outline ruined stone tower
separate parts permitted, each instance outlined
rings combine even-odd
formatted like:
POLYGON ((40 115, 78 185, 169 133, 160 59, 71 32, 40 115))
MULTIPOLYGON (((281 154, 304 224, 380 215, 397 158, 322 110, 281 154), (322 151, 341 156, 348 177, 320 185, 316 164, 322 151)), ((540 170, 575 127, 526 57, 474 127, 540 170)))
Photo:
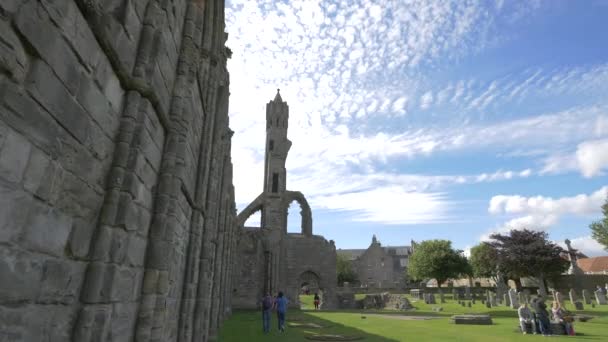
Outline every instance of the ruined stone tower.
POLYGON ((207 341, 215 338, 221 322, 231 310, 232 270, 237 234, 230 150, 232 133, 228 123, 229 76, 225 65, 232 52, 225 47, 224 0, 118 0, 108 1, 66 0, 58 1, 11 0, 0 3, 0 341, 207 341))
POLYGON ((279 291, 285 292, 293 305, 298 305, 298 295, 302 286, 307 285, 324 290, 324 307, 334 307, 334 292, 336 284, 336 255, 334 243, 312 234, 312 215, 310 207, 301 192, 287 190, 287 175, 285 164, 292 143, 287 137, 289 113, 289 107, 282 99, 278 89, 275 98, 266 105, 266 142, 263 192, 246 208, 236 218, 239 229, 238 255, 236 260, 233 301, 234 307, 245 308, 254 308, 261 295, 266 292, 275 294, 279 291), (287 233, 287 220, 289 204, 295 201, 301 206, 301 233, 287 233), (261 227, 244 227, 245 223, 250 216, 257 211, 261 211, 261 227))

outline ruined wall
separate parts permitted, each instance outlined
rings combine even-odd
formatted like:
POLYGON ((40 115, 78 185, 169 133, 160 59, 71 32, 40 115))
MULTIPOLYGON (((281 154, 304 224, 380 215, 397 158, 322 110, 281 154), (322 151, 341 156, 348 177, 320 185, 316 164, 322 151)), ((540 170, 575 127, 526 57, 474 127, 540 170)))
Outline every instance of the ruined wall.
POLYGON ((265 270, 264 257, 264 243, 267 233, 264 229, 243 227, 240 231, 238 239, 237 255, 235 259, 235 263, 236 267, 233 274, 233 278, 235 283, 233 288, 232 303, 235 308, 256 308, 263 294, 264 274, 265 270))
POLYGON ((229 81, 225 63, 231 52, 225 47, 223 0, 40 0, 2 0, 0 8, 0 341, 204 341, 215 338, 220 323, 230 311, 232 259, 235 253, 235 214, 228 114, 229 81))
POLYGON ((302 283, 304 273, 313 272, 318 278, 319 286, 323 292, 323 300, 324 308, 335 308, 336 302, 337 273, 336 272, 336 251, 334 242, 317 235, 309 236, 301 234, 290 233, 286 235, 285 242, 287 253, 287 259, 285 263, 287 266, 286 289, 288 289, 287 295, 294 304, 297 302, 302 283))

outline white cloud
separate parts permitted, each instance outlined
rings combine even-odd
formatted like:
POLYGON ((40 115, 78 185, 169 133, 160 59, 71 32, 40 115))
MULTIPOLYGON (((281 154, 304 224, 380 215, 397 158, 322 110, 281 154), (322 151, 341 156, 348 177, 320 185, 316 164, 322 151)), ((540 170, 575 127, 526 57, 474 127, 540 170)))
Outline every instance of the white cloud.
POLYGON ((578 164, 583 175, 587 178, 600 175, 602 170, 608 168, 608 139, 603 140, 588 141, 579 145, 576 152, 576 156, 578 164))
POLYGON ((520 214, 543 215, 555 215, 574 214, 583 215, 598 212, 608 193, 608 186, 605 186, 589 195, 581 194, 570 197, 564 197, 556 199, 542 196, 527 197, 516 195, 498 195, 491 198, 488 211, 493 214, 520 214))
POLYGON ((585 178, 590 178, 603 175, 603 171, 608 169, 608 139, 593 140, 585 141, 578 145, 575 152, 567 153, 560 153, 554 154, 544 159, 544 165, 541 173, 547 173, 554 174, 572 171, 579 171, 585 178))
POLYGON ((423 110, 428 109, 431 105, 433 101, 433 93, 430 91, 427 92, 421 96, 420 101, 420 108, 423 110))
POLYGON ((599 213, 602 205, 608 195, 608 186, 605 186, 590 194, 581 194, 574 196, 554 199, 550 197, 539 196, 527 197, 516 195, 498 195, 491 198, 488 209, 489 213, 493 214, 524 215, 509 220, 503 224, 491 230, 482 236, 480 240, 488 240, 491 233, 505 233, 513 229, 517 230, 521 229, 540 230, 544 231, 550 229, 557 224, 561 217, 567 215, 576 215, 581 216, 599 213))

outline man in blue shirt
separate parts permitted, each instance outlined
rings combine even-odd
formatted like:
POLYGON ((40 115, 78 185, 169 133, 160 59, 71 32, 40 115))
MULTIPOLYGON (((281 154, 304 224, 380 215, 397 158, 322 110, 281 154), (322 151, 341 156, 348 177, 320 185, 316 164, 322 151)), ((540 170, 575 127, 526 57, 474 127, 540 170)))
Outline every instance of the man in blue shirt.
POLYGON ((275 302, 275 306, 277 311, 278 321, 278 325, 279 331, 284 332, 285 330, 285 314, 287 310, 288 300, 283 294, 283 292, 279 292, 277 298, 275 302))

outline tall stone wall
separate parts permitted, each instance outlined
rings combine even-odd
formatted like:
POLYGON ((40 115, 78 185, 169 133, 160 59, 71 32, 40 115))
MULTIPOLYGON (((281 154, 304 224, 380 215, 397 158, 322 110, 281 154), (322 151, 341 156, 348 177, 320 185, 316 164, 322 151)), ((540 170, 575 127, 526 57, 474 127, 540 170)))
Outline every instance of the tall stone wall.
POLYGON ((214 338, 221 322, 230 312, 233 258, 236 250, 235 212, 228 118, 229 78, 225 63, 231 52, 225 47, 224 0, 1 0, 0 5, 0 341, 206 341, 214 338))

